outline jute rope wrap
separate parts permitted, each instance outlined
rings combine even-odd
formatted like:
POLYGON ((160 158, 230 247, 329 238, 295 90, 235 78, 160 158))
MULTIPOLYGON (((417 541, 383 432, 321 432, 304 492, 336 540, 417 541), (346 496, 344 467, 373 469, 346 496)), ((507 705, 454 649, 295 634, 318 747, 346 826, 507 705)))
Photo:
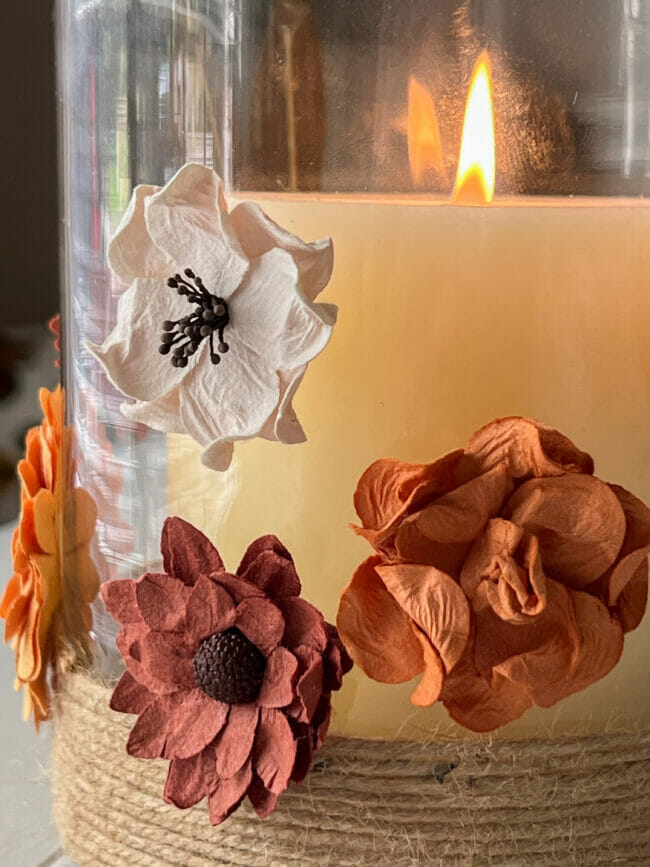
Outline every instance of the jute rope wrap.
POLYGON ((78 672, 66 678, 58 697, 52 770, 56 820, 68 853, 83 865, 174 867, 206 865, 400 865, 498 865, 502 867, 535 867, 541 865, 650 865, 650 731, 521 742, 479 742, 418 744, 331 738, 319 753, 307 781, 285 793, 275 814, 261 823, 245 805, 219 828, 210 827, 205 803, 184 812, 163 804, 162 795, 168 763, 130 758, 124 746, 134 718, 112 712, 108 706, 110 690, 78 672))

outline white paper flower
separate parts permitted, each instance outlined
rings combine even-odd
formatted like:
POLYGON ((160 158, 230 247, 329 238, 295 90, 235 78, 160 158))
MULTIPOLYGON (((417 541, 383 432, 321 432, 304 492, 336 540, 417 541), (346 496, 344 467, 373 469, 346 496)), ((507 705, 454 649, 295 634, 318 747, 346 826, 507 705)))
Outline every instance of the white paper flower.
POLYGON ((119 300, 117 326, 101 346, 87 346, 100 361, 116 388, 136 402, 122 404, 123 415, 161 431, 189 434, 204 447, 202 462, 213 469, 226 470, 232 458, 234 441, 258 436, 286 443, 304 442, 305 435, 291 404, 309 362, 324 349, 331 335, 337 311, 333 305, 312 303, 330 279, 333 265, 332 243, 329 239, 307 244, 274 223, 253 203, 241 203, 228 213, 219 177, 208 167, 187 163, 163 188, 143 185, 135 189, 128 209, 109 246, 108 261, 117 278, 130 285, 119 300))

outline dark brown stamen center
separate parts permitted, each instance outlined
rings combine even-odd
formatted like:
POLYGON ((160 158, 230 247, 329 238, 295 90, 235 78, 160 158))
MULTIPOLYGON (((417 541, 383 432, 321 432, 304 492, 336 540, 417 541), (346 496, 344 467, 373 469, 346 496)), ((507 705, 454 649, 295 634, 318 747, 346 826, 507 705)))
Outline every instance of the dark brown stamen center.
POLYGON ((224 354, 228 352, 229 346, 224 339, 224 330, 231 323, 227 302, 223 299, 208 292, 199 276, 187 267, 184 272, 184 276, 177 274, 167 280, 167 285, 176 290, 178 294, 186 296, 189 303, 195 305, 194 312, 175 321, 165 320, 162 324, 162 332, 158 352, 163 355, 171 354, 171 362, 174 367, 186 367, 190 358, 196 353, 204 339, 208 339, 210 346, 210 357, 213 364, 218 364, 221 360, 219 353, 224 354), (214 341, 215 333, 219 340, 216 351, 214 341))
POLYGON ((241 704, 254 701, 257 697, 264 677, 266 662, 264 655, 235 627, 222 632, 214 634, 203 640, 196 651, 193 662, 195 682, 209 696, 216 700, 231 704, 241 704))

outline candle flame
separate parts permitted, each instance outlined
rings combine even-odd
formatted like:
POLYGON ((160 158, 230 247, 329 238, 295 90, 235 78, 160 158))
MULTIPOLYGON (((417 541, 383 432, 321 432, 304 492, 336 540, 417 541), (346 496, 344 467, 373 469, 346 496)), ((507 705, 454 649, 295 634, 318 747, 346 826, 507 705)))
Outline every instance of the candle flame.
POLYGON ((433 96, 427 88, 411 74, 408 85, 408 107, 407 132, 408 154, 412 178, 416 185, 420 185, 426 173, 432 170, 442 177, 446 177, 440 132, 433 96))
POLYGON ((495 142, 493 110, 492 105, 490 64, 487 52, 483 51, 475 65, 466 105, 456 181, 452 197, 453 202, 480 204, 490 202, 493 198, 495 183, 495 142))

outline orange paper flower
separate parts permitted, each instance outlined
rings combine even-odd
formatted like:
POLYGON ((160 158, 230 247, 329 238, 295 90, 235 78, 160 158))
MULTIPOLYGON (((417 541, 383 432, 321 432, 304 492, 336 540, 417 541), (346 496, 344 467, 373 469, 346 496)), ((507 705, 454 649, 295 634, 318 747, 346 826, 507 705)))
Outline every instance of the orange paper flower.
POLYGON ((96 520, 96 505, 87 492, 73 486, 74 466, 71 457, 72 432, 63 423, 63 390, 59 387, 53 392, 41 389, 40 400, 44 415, 43 424, 28 431, 26 443, 26 456, 18 465, 21 487, 21 518, 13 537, 12 550, 14 573, 7 585, 0 606, 0 616, 6 621, 5 641, 11 640, 16 654, 16 687, 25 686, 24 718, 33 713, 36 727, 49 716, 48 674, 67 645, 77 657, 89 660, 90 650, 88 633, 92 622, 90 603, 98 591, 99 577, 88 551, 96 520))
POLYGON ((360 566, 342 597, 338 617, 339 633, 354 661, 372 678, 391 684, 423 675, 411 699, 415 705, 429 705, 440 698, 455 721, 475 731, 489 731, 516 718, 533 705, 548 707, 604 677, 619 662, 625 633, 639 626, 647 603, 650 509, 621 487, 607 484, 593 476, 593 461, 562 434, 536 421, 519 417, 496 420, 477 432, 466 447, 427 465, 412 465, 393 460, 377 460, 362 476, 355 495, 355 505, 363 526, 355 528, 378 552, 360 566))

